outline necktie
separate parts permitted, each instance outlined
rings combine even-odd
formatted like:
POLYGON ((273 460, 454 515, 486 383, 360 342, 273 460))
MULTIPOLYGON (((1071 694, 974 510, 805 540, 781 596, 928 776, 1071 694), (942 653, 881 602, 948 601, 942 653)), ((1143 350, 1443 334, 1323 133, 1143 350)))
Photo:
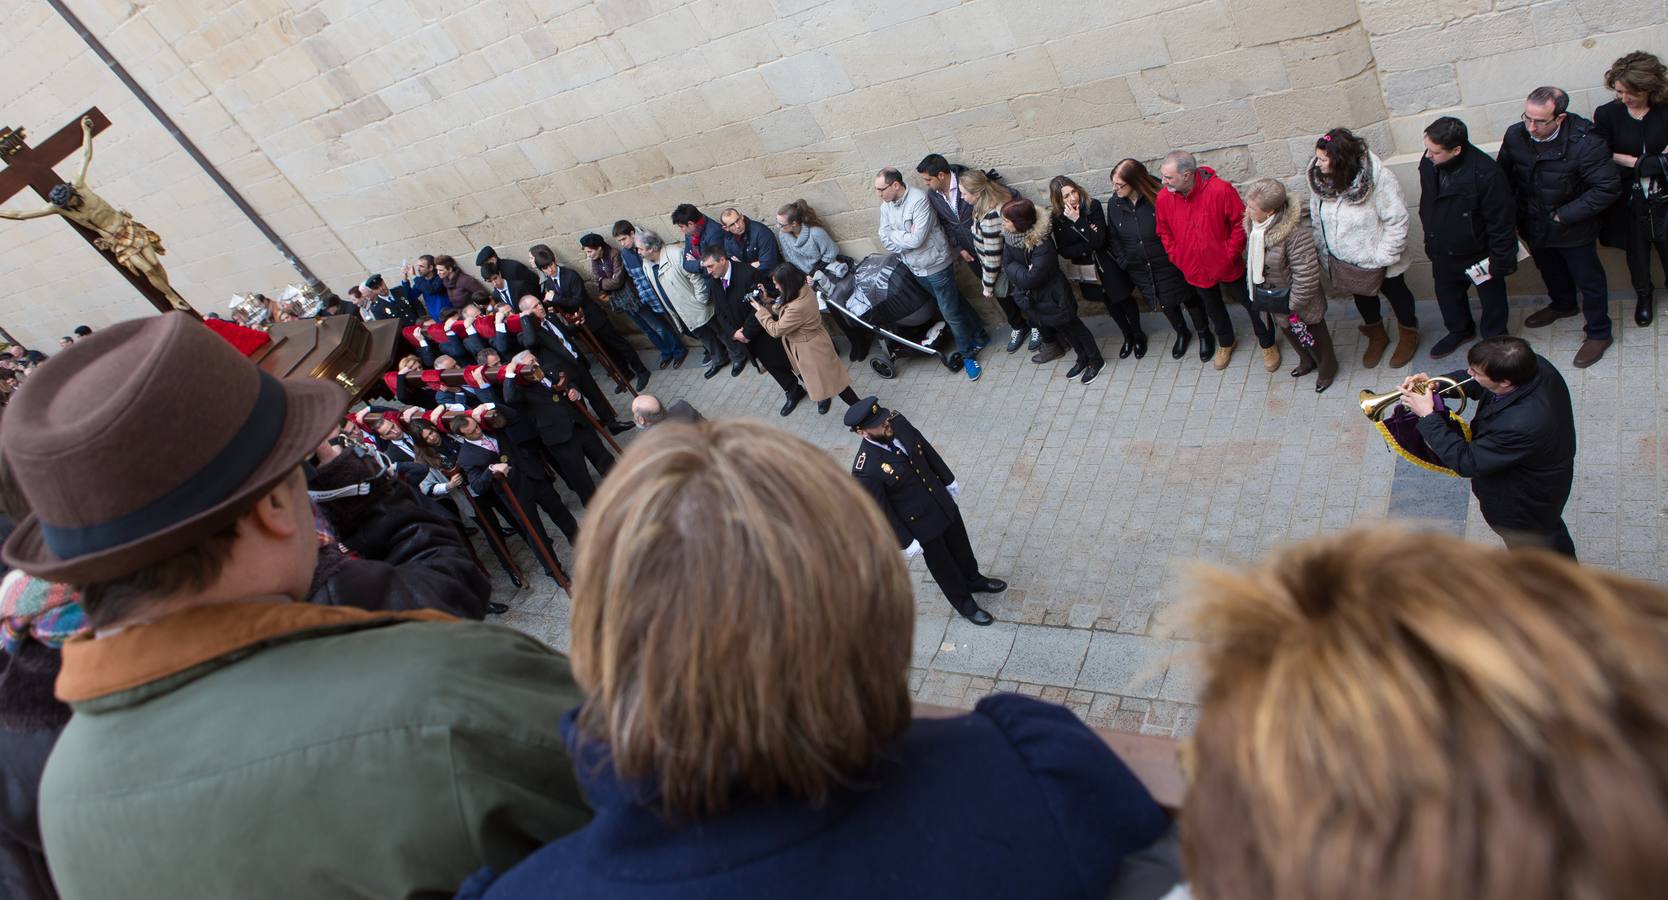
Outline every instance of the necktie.
POLYGON ((510 302, 509 292, 507 286, 499 287, 498 293, 501 300, 507 304, 510 302))
POLYGON ((543 325, 554 335, 555 335, 565 349, 577 360, 580 357, 578 353, 561 332, 561 330, 554 326, 549 320, 545 320, 543 325))

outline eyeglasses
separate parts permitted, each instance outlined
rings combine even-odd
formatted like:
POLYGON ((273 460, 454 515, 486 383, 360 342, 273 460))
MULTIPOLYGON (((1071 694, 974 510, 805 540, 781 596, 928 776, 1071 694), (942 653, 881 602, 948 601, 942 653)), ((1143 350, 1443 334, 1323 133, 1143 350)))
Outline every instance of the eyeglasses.
POLYGON ((1556 115, 1548 119, 1539 119, 1531 117, 1527 113, 1520 116, 1521 121, 1530 125, 1539 127, 1548 125, 1558 120, 1563 114, 1556 115))

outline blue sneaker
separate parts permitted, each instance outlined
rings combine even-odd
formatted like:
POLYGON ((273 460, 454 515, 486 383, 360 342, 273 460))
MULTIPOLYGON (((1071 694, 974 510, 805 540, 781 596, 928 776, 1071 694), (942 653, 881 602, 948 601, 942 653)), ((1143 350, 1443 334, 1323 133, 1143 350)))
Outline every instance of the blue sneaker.
POLYGON ((964 358, 963 365, 964 370, 967 376, 970 381, 977 381, 981 376, 982 372, 977 360, 970 358, 964 358))

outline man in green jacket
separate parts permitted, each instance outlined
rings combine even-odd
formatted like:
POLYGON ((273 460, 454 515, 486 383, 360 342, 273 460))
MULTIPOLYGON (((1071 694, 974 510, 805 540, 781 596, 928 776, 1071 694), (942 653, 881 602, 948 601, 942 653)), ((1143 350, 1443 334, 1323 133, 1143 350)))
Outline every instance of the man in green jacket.
POLYGON ((344 412, 347 397, 331 382, 271 378, 206 328, 183 314, 169 314, 105 328, 53 358, 8 408, 0 449, 34 511, 4 543, 5 562, 41 578, 84 586, 82 603, 93 636, 65 644, 56 694, 75 710, 48 762, 40 793, 42 834, 53 879, 65 898, 445 897, 482 865, 502 869, 589 819, 556 725, 579 698, 565 658, 524 634, 426 611, 393 613, 306 604, 317 541, 302 465, 335 452, 324 440, 344 412))

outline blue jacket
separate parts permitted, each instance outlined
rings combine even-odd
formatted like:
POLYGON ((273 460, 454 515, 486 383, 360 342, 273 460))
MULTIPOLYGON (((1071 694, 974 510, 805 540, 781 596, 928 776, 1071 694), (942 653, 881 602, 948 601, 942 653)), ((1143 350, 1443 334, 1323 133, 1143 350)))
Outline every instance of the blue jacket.
POLYGON ((761 222, 749 218, 743 236, 739 238, 724 231, 725 242, 729 257, 737 264, 750 267, 755 262, 759 263, 757 268, 765 280, 769 280, 772 272, 781 263, 782 259, 775 234, 761 222))
POLYGON ((415 293, 421 296, 430 317, 439 319, 442 310, 451 306, 449 295, 444 283, 437 275, 425 276, 418 275, 407 281, 402 281, 401 286, 405 288, 409 294, 415 293))
POLYGON ((709 246, 715 245, 727 248, 726 240, 728 236, 717 219, 703 215, 699 232, 700 244, 698 249, 691 237, 685 237, 684 243, 685 257, 683 264, 685 271, 699 275, 705 273, 701 263, 701 253, 709 246))
MULTIPOLYGON (((1138 780, 1096 735, 1063 708, 1014 694, 983 699, 972 714, 952 719, 918 720, 884 752, 882 762, 819 809, 795 802, 755 802, 695 825, 669 826, 654 810, 633 801, 633 789, 615 778, 604 753, 589 747, 575 769, 596 816, 590 825, 546 846, 496 880, 484 871, 464 885, 460 898, 608 897, 612 900, 761 897, 793 897, 797 900, 907 898, 1104 898, 1124 857, 1161 837, 1169 822, 1138 780)), ((570 748, 575 736, 571 714, 563 720, 570 748)))

